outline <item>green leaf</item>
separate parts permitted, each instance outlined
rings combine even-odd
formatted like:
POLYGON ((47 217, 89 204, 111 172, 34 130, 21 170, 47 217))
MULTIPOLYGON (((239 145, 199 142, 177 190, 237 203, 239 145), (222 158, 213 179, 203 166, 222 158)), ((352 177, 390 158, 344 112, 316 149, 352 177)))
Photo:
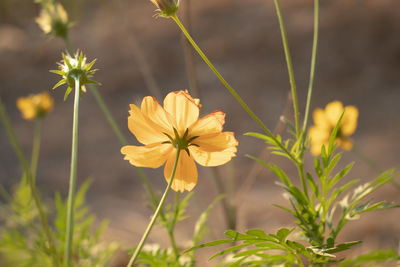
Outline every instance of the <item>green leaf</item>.
POLYGON ((344 169, 337 174, 336 174, 334 178, 329 181, 328 186, 330 188, 332 187, 338 182, 351 170, 354 165, 354 162, 348 164, 344 169))
POLYGON ((396 253, 391 249, 387 250, 374 250, 370 252, 363 255, 361 255, 353 259, 346 259, 342 261, 339 265, 341 267, 346 267, 348 266, 352 267, 365 266, 366 263, 372 263, 376 264, 385 262, 390 261, 396 261, 400 260, 400 255, 396 253))
POLYGON ((256 161, 271 171, 287 186, 291 186, 292 184, 289 178, 283 170, 281 169, 276 165, 271 163, 267 163, 264 161, 258 158, 254 157, 250 155, 246 155, 246 157, 250 158, 256 161))
POLYGON ((66 101, 67 97, 68 97, 72 90, 72 88, 70 87, 68 87, 65 93, 64 97, 64 101, 66 101))

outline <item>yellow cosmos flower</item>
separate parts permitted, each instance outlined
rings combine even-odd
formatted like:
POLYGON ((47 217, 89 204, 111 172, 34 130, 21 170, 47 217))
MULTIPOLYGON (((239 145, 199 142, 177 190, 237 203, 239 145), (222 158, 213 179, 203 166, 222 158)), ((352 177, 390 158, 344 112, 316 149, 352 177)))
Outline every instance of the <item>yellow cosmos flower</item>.
POLYGON ((327 149, 329 142, 330 136, 342 114, 344 112, 335 142, 345 150, 351 150, 354 142, 348 137, 355 132, 357 126, 358 110, 355 106, 349 106, 343 107, 342 103, 338 101, 335 101, 328 104, 325 108, 325 110, 318 108, 313 112, 314 126, 311 127, 309 131, 309 136, 311 140, 311 153, 318 156, 321 152, 321 148, 323 144, 327 149))
POLYGON ((17 106, 21 112, 24 119, 29 120, 33 120, 37 118, 40 118, 44 116, 53 109, 54 100, 51 97, 48 92, 44 92, 40 94, 34 94, 27 96, 29 97, 24 97, 18 98, 17 102, 17 106))
POLYGON ((199 111, 200 105, 198 99, 193 99, 186 91, 176 91, 168 94, 165 98, 163 108, 154 98, 149 96, 144 98, 140 108, 132 104, 129 111, 128 124, 129 129, 144 146, 123 146, 121 152, 132 165, 142 167, 158 168, 165 163, 164 174, 166 181, 169 182, 177 151, 176 147, 177 143, 181 149, 176 172, 172 184, 172 190, 183 192, 184 190, 191 191, 197 183, 198 175, 195 161, 202 166, 218 166, 230 161, 235 155, 238 143, 233 132, 222 132, 226 114, 217 110, 199 119, 199 111))

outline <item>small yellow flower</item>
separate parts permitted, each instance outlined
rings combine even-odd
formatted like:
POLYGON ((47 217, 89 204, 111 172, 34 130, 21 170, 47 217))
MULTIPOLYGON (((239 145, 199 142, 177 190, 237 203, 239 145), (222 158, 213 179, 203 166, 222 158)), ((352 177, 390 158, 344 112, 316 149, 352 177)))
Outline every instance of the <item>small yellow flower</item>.
POLYGON ((181 1, 171 0, 149 0, 158 8, 157 11, 159 11, 158 16, 166 17, 167 18, 173 15, 175 15, 179 8, 179 2, 181 1))
POLYGON ((225 113, 217 110, 199 119, 199 111, 200 105, 198 99, 193 99, 186 91, 176 91, 168 94, 165 98, 163 108, 154 98, 149 96, 144 98, 140 108, 135 105, 130 105, 128 124, 129 129, 144 146, 123 146, 121 152, 132 165, 142 167, 158 168, 165 163, 164 174, 165 179, 169 182, 177 151, 177 144, 181 148, 179 160, 172 185, 172 190, 183 192, 184 190, 191 191, 197 183, 198 174, 195 162, 203 166, 218 166, 230 161, 235 155, 238 143, 233 132, 222 132, 225 121, 225 113))
POLYGON ((355 106, 349 106, 343 107, 342 103, 338 101, 335 101, 328 104, 325 108, 325 110, 318 108, 313 112, 314 126, 311 127, 309 131, 309 136, 311 140, 311 153, 318 156, 321 152, 321 148, 323 144, 327 149, 329 142, 330 136, 342 114, 344 112, 335 142, 345 150, 351 150, 353 145, 353 140, 348 137, 355 132, 357 126, 358 110, 355 106))
POLYGON ((43 117, 49 112, 53 109, 54 102, 49 93, 45 92, 39 94, 34 94, 27 96, 29 97, 24 97, 18 98, 17 102, 17 106, 20 110, 24 119, 29 120, 33 120, 43 117))
POLYGON ((65 10, 60 3, 47 3, 46 4, 42 4, 42 8, 39 17, 36 18, 36 22, 46 35, 47 34, 52 35, 57 37, 66 38, 68 33, 68 31, 71 25, 68 21, 68 16, 65 10))

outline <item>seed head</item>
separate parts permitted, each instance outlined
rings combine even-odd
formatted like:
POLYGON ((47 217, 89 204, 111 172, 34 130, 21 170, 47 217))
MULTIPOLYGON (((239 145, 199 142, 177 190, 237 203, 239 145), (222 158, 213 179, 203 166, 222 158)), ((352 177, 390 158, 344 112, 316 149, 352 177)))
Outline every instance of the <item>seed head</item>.
POLYGON ((77 51, 73 58, 68 54, 62 54, 63 60, 58 64, 60 69, 58 70, 50 70, 50 72, 60 75, 63 77, 53 88, 54 89, 64 84, 68 84, 68 87, 64 97, 64 101, 75 86, 75 82, 79 80, 80 88, 80 92, 86 92, 85 84, 96 84, 100 85, 100 83, 90 79, 97 70, 97 69, 90 70, 96 61, 96 59, 86 65, 86 58, 82 52, 77 51))

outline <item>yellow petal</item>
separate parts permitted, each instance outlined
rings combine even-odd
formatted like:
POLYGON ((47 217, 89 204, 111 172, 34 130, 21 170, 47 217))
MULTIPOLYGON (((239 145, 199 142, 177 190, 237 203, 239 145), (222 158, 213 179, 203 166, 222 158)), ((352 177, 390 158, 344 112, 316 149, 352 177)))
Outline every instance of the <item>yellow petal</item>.
POLYGON ((203 117, 197 121, 190 127, 189 132, 191 137, 194 136, 200 136, 208 134, 217 133, 221 132, 223 128, 223 126, 225 122, 225 113, 222 112, 217 110, 203 117))
POLYGON ((174 148, 169 144, 156 143, 151 145, 141 146, 125 146, 121 148, 121 153, 125 155, 124 159, 129 160, 130 164, 138 167, 142 167, 157 168, 164 164, 168 158, 174 148))
MULTIPOLYGON (((171 188, 175 191, 185 192, 184 190, 190 191, 194 188, 197 183, 198 175, 196 166, 192 157, 189 157, 186 151, 181 151, 180 154, 175 174, 171 188)), ((167 182, 169 182, 175 160, 176 154, 176 148, 170 154, 167 160, 164 170, 164 175, 167 182)))
POLYGON ((162 127, 163 128, 163 132, 167 133, 171 136, 173 136, 173 121, 170 114, 167 113, 161 106, 154 97, 148 96, 142 100, 141 106, 141 110, 142 114, 152 121, 153 123, 162 127))
POLYGON ((199 146, 202 150, 210 152, 215 152, 224 150, 230 147, 233 147, 238 145, 238 143, 234 136, 233 132, 223 132, 221 133, 217 133, 205 135, 199 137, 194 140, 193 143, 199 146))
POLYGON ((309 130, 309 136, 312 141, 319 142, 324 142, 329 140, 330 136, 331 133, 330 133, 329 129, 322 128, 317 126, 312 126, 309 130))
POLYGON ((146 145, 159 142, 168 141, 168 137, 162 133, 170 131, 161 125, 157 124, 147 116, 145 116, 139 108, 135 105, 131 104, 130 106, 131 110, 129 111, 130 115, 128 118, 128 127, 130 131, 134 134, 139 142, 146 145))
POLYGON ((36 116, 36 111, 37 113, 36 107, 31 98, 27 97, 28 98, 25 98, 21 97, 23 98, 18 98, 17 102, 17 106, 21 112, 24 119, 29 120, 33 120, 36 116))
POLYGON ((325 112, 325 114, 330 123, 333 127, 335 127, 343 112, 344 111, 342 103, 339 101, 334 101, 326 105, 325 112))
POLYGON ((184 91, 179 91, 175 92, 172 92, 168 94, 164 100, 164 109, 174 118, 176 123, 178 133, 182 136, 186 130, 188 128, 195 122, 198 120, 199 112, 199 107, 195 100, 187 93, 184 91))
POLYGON ((327 142, 315 142, 311 141, 311 150, 310 148, 312 155, 316 156, 320 154, 321 154, 321 150, 323 145, 325 145, 326 150, 327 149, 329 145, 329 143, 327 142))
POLYGON ((313 113, 313 117, 314 123, 315 125, 321 128, 329 129, 331 128, 331 124, 327 117, 326 118, 325 111, 320 108, 316 108, 313 113))
POLYGON ((222 133, 205 135, 200 137, 193 142, 200 146, 190 146, 189 150, 196 162, 203 166, 218 166, 224 164, 232 159, 236 155, 238 143, 234 136, 233 132, 224 132, 222 133))
POLYGON ((340 129, 342 134, 346 136, 348 136, 354 133, 356 129, 357 125, 358 114, 358 109, 354 106, 346 106, 345 108, 345 112, 343 116, 341 125, 340 129))

